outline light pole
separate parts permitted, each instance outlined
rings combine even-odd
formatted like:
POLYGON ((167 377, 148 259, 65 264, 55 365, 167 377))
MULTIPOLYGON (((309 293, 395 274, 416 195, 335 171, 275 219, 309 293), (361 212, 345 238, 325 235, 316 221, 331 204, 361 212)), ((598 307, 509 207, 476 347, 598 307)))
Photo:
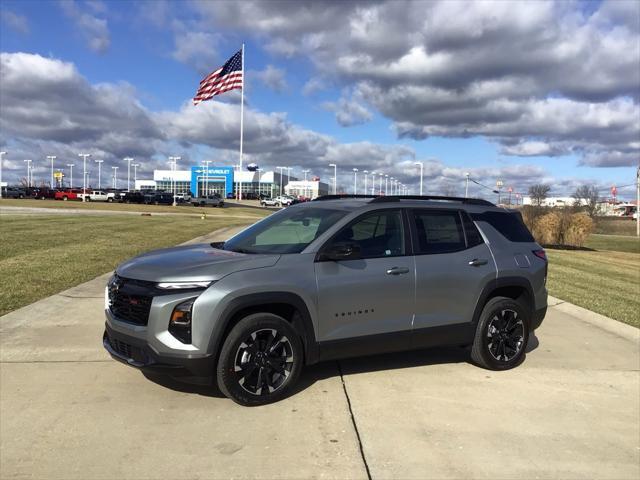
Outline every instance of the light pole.
POLYGON ((468 194, 469 182, 470 173, 469 172, 465 172, 466 179, 465 194, 465 198, 468 198, 468 194))
MULTIPOLYGON (((131 163, 134 159, 131 157, 125 157, 123 160, 128 162, 127 179, 127 192, 130 192, 130 175, 131 163)), ((100 174, 99 177, 100 179, 100 174)))
POLYGON ((30 189, 31 185, 31 176, 32 178, 31 165, 32 161, 31 159, 27 159, 23 161, 27 163, 27 180, 28 186, 30 189))
POLYGON ((54 155, 50 155, 46 157, 46 158, 51 161, 51 173, 50 188, 53 189, 54 180, 53 173, 54 165, 54 161, 57 157, 54 155))
POLYGON ((137 175, 137 167, 141 165, 137 163, 132 164, 132 165, 134 168, 134 190, 136 189, 137 175))
POLYGON ((66 164, 66 166, 70 168, 70 184, 69 186, 71 190, 73 187, 73 170, 74 164, 66 164))
POLYGON ((86 200, 86 159, 92 155, 90 154, 81 153, 77 155, 83 158, 83 194, 82 201, 85 202, 86 200))
POLYGON ((389 176, 385 174, 385 195, 388 195, 388 182, 389 176))
POLYGON ((354 195, 357 195, 357 176, 358 168, 353 168, 354 176, 354 195))
POLYGON ((415 165, 420 166, 420 196, 424 195, 423 194, 423 169, 424 167, 423 162, 415 162, 415 165))
MULTIPOLYGON (((205 196, 208 196, 208 180, 209 164, 213 161, 209 160, 208 160, 203 161, 205 172, 204 182, 205 188, 205 196)), ((225 186, 225 196, 226 194, 226 184, 225 186)))
POLYGON ((286 168, 287 167, 277 166, 276 165, 276 169, 279 170, 280 170, 280 179, 279 177, 280 183, 279 195, 282 196, 282 190, 283 186, 282 184, 283 172, 286 168))
POLYGON ((172 181, 173 203, 173 207, 177 206, 176 197, 176 182, 175 175, 177 168, 177 161, 182 159, 181 158, 180 156, 172 156, 168 158, 170 162, 172 167, 172 181))
POLYGON ((376 174, 378 174, 374 171, 371 172, 372 178, 371 191, 371 195, 374 195, 375 189, 375 184, 376 174))
POLYGON ((292 167, 286 167, 287 173, 287 181, 285 185, 285 190, 286 188, 286 187, 290 181, 290 173, 292 169, 292 167))
POLYGON ((380 185, 379 192, 381 196, 383 191, 382 188, 382 182, 384 175, 384 173, 380 172, 379 175, 380 183, 380 185))
POLYGON ((116 189, 117 189, 117 171, 119 167, 118 166, 114 166, 112 167, 113 171, 113 188, 116 189))
POLYGON ((499 179, 496 181, 496 185, 498 196, 498 205, 501 203, 500 190, 503 185, 503 181, 499 179))
POLYGON ((363 171, 364 175, 364 194, 367 195, 367 185, 368 173, 370 173, 366 170, 363 171))
POLYGON ((3 151, 1 152, 0 153, 0 200, 2 197, 2 189, 1 185, 2 181, 2 159, 4 155, 6 155, 7 152, 3 151))
POLYGON ((101 164, 105 161, 103 160, 95 160, 95 161, 98 165, 98 188, 100 191, 101 187, 101 164))
POLYGON ((337 165, 335 164, 329 164, 329 167, 333 167, 334 169, 334 179, 333 177, 334 183, 334 185, 333 192, 335 196, 337 193, 337 165))
POLYGON ((390 183, 391 195, 394 195, 394 177, 390 177, 390 183))

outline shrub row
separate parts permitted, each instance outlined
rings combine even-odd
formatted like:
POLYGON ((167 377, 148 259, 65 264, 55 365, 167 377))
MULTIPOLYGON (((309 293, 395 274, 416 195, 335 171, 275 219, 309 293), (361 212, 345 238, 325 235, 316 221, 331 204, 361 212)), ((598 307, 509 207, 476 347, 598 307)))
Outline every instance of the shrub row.
POLYGON ((527 208, 522 210, 523 219, 537 242, 543 245, 557 245, 577 247, 583 247, 589 235, 594 229, 595 225, 593 220, 585 213, 574 213, 569 209, 548 209, 527 208))

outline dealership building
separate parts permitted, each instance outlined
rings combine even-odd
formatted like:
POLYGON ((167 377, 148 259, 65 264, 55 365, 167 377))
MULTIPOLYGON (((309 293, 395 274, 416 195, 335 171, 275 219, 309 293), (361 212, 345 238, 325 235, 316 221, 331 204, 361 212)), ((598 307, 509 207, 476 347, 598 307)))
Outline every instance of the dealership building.
POLYGON ((236 195, 241 183, 243 195, 250 193, 266 195, 272 197, 284 193, 312 198, 328 193, 328 186, 317 179, 306 181, 300 181, 292 176, 283 175, 279 172, 258 170, 252 171, 239 171, 235 168, 227 166, 215 167, 192 166, 189 170, 155 170, 152 180, 138 179, 135 183, 135 190, 155 190, 172 191, 175 182, 176 193, 186 193, 190 192, 195 196, 201 196, 205 194, 218 194, 224 198, 229 194, 236 195))

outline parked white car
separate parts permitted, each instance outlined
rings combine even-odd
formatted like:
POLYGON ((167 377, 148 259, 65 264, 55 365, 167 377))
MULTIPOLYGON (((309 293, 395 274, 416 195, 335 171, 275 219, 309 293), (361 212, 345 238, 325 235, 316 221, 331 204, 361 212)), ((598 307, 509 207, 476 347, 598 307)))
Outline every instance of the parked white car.
POLYGON ((81 199, 86 196, 86 201, 108 202, 112 202, 116 199, 116 194, 111 192, 109 193, 99 190, 94 190, 87 193, 82 193, 78 194, 78 198, 81 199))

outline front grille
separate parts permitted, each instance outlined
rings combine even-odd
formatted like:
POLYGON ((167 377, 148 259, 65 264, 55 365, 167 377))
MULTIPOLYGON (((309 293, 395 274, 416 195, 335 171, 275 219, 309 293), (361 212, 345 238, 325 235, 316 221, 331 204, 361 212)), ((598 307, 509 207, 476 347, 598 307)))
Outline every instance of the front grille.
POLYGON ((144 351, 140 348, 114 338, 109 337, 108 339, 111 346, 115 351, 124 357, 128 358, 140 363, 147 363, 148 359, 144 351))
POLYGON ((123 278, 115 275, 109 282, 108 289, 109 307, 111 311, 118 319, 138 325, 145 326, 147 325, 155 287, 155 283, 123 278))

